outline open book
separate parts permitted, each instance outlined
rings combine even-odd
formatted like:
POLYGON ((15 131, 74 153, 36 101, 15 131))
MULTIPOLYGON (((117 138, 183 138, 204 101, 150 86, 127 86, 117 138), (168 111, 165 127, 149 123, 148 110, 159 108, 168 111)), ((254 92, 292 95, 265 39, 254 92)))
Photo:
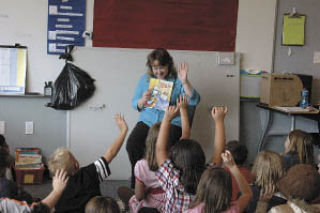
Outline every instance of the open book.
POLYGON ((145 107, 158 109, 163 110, 165 110, 167 106, 169 106, 170 99, 172 91, 173 86, 173 82, 163 80, 154 78, 151 78, 150 81, 149 87, 150 91, 152 88, 152 92, 151 99, 146 103, 145 107))

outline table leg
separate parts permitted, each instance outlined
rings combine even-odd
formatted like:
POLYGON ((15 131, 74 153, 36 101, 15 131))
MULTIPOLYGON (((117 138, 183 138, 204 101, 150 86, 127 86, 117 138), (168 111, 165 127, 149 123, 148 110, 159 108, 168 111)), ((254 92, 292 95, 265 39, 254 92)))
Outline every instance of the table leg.
POLYGON ((291 115, 291 130, 292 132, 295 128, 295 116, 293 115, 291 115))
MULTIPOLYGON (((269 110, 264 110, 267 114, 267 118, 265 122, 265 124, 262 128, 262 132, 261 136, 259 140, 258 151, 259 152, 261 151, 265 144, 265 141, 268 135, 268 133, 273 121, 273 112, 272 112, 269 110)), ((260 113, 260 118, 262 117, 261 114, 261 110, 260 113)))

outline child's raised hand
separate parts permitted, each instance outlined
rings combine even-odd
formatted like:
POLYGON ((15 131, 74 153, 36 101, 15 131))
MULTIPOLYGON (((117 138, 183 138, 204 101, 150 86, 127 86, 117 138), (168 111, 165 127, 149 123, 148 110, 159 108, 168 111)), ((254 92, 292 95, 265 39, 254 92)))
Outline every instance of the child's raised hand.
POLYGON ((225 152, 221 154, 222 159, 225 166, 230 168, 231 167, 235 166, 236 165, 232 155, 229 151, 225 151, 225 152))
POLYGON ((53 178, 52 184, 53 188, 53 191, 55 191, 59 193, 63 192, 63 191, 65 188, 67 184, 69 177, 68 177, 66 172, 63 170, 58 169, 56 172, 54 177, 53 178))
POLYGON ((166 119, 170 121, 178 115, 179 109, 178 107, 174 106, 168 106, 166 109, 164 117, 164 119, 166 119))
POLYGON ((118 127, 121 131, 127 131, 128 129, 128 127, 123 115, 121 114, 116 114, 114 118, 116 123, 118 127))
POLYGON ((221 121, 221 120, 223 121, 226 115, 228 110, 226 106, 222 106, 216 107, 214 106, 211 111, 212 118, 216 121, 221 121))
POLYGON ((180 109, 187 109, 189 99, 188 101, 188 99, 186 95, 182 96, 181 94, 180 96, 177 100, 177 105, 179 108, 180 109))

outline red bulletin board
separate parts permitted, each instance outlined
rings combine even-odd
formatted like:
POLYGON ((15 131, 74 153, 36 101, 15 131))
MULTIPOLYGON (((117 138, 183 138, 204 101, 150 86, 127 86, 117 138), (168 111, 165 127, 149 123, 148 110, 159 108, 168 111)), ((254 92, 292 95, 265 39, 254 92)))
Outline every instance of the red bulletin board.
POLYGON ((151 49, 161 47, 169 49, 190 50, 227 51, 235 51, 235 46, 238 4, 238 0, 95 0, 94 9, 93 46, 98 47, 142 48, 151 49))

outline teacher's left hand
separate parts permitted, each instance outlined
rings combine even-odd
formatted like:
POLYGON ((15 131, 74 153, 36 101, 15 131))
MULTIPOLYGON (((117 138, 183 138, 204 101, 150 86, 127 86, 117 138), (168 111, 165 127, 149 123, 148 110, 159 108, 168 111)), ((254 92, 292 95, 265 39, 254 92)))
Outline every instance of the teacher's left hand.
POLYGON ((178 75, 179 78, 182 83, 184 84, 186 83, 188 79, 187 78, 188 68, 188 64, 185 62, 181 62, 179 66, 178 75))

